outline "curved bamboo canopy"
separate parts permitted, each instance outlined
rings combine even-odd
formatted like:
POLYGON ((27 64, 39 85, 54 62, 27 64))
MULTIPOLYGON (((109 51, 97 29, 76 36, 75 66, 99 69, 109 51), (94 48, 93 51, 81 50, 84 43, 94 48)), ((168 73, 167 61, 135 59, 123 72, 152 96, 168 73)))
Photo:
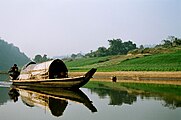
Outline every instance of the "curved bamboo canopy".
POLYGON ((38 79, 36 80, 43 79, 50 79, 63 78, 67 78, 68 76, 68 70, 66 66, 62 60, 58 59, 54 60, 53 60, 41 63, 36 64, 35 62, 31 62, 27 64, 22 68, 19 78, 19 80, 26 79, 38 79))

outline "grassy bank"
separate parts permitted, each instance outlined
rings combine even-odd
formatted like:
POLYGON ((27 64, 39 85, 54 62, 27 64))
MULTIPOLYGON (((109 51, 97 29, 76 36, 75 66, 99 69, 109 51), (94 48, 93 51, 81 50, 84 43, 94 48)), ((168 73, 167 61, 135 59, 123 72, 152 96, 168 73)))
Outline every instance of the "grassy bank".
POLYGON ((181 50, 177 50, 177 51, 169 53, 162 53, 150 55, 143 54, 131 55, 123 55, 111 56, 101 57, 87 58, 83 58, 74 60, 66 61, 65 62, 69 69, 69 71, 86 71, 92 68, 97 68, 99 72, 100 71, 106 72, 115 71, 181 71, 181 50))

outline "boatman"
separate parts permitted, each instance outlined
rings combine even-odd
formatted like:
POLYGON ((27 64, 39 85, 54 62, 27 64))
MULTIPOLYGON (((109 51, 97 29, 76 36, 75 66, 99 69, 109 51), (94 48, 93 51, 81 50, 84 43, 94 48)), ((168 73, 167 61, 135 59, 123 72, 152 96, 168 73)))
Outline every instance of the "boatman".
POLYGON ((17 65, 18 64, 14 64, 14 66, 12 66, 10 70, 8 72, 11 77, 12 77, 12 80, 16 80, 20 73, 19 73, 17 65))

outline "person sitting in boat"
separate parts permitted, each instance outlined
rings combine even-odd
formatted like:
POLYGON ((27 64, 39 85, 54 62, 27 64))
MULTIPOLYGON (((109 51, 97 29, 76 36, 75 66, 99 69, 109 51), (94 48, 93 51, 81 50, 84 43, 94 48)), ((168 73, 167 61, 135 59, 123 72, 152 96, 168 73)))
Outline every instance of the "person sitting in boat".
POLYGON ((14 64, 14 66, 12 66, 10 70, 8 72, 9 74, 12 78, 12 80, 16 80, 18 77, 20 73, 18 70, 17 64, 14 64))

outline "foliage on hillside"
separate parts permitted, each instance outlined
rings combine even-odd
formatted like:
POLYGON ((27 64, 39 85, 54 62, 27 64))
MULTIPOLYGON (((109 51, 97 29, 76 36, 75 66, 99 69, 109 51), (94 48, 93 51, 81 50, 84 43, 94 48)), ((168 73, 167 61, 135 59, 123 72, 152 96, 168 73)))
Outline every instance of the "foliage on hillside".
MULTIPOLYGON (((177 51, 179 52, 169 53, 156 54, 154 55, 146 56, 138 58, 131 59, 127 59, 123 61, 116 65, 108 66, 109 70, 124 71, 181 71, 181 59, 178 58, 181 58, 181 51, 177 51)), ((107 68, 103 67, 105 68, 101 68, 99 69, 104 71, 107 68)))
POLYGON ((71 58, 75 59, 84 57, 88 58, 86 57, 103 57, 113 55, 123 55, 127 54, 130 50, 133 50, 137 48, 135 43, 134 43, 131 41, 124 42, 120 39, 111 39, 113 40, 108 40, 109 43, 109 47, 108 48, 104 47, 105 46, 100 47, 96 50, 95 51, 91 50, 90 53, 88 53, 84 55, 83 55, 80 53, 76 54, 72 54, 71 57, 71 58))
MULTIPOLYGON (((181 58, 181 39, 177 38, 173 36, 169 36, 168 38, 162 41, 162 44, 157 45, 153 48, 144 48, 141 44, 140 48, 129 51, 127 55, 111 54, 108 56, 101 54, 105 57, 94 57, 97 55, 91 57, 78 59, 72 59, 68 61, 66 61, 66 63, 71 71, 84 71, 93 68, 98 68, 98 71, 181 71, 181 59, 178 58, 181 58)), ((116 49, 120 47, 118 44, 118 46, 114 45, 119 43, 121 44, 119 45, 123 45, 121 40, 119 39, 114 39, 110 42, 112 42, 116 43, 113 45, 111 45, 109 49, 112 47, 113 52, 117 50, 120 51, 123 49, 116 49)), ((106 49, 101 48, 96 51, 91 53, 103 53, 106 49)), ((128 45, 130 45, 133 43, 131 42, 132 43, 128 45)))
POLYGON ((98 71, 181 71, 181 58, 181 50, 176 50, 178 51, 168 53, 164 53, 149 55, 142 54, 132 55, 119 55, 113 56, 99 57, 89 58, 85 58, 69 61, 65 61, 65 62, 68 67, 70 71, 85 71, 90 69, 94 67, 94 68, 98 68, 98 71))
POLYGON ((73 71, 77 71, 75 70, 82 71, 87 70, 91 68, 92 66, 97 67, 95 66, 103 63, 105 64, 105 62, 110 60, 111 57, 109 56, 105 56, 107 57, 100 57, 88 58, 74 59, 69 60, 65 60, 65 63, 70 70, 73 71))
POLYGON ((135 44, 131 41, 124 42, 120 39, 111 39, 113 40, 108 40, 109 44, 109 47, 108 48, 104 47, 100 47, 95 51, 91 51, 91 52, 86 54, 85 56, 92 57, 100 57, 112 55, 123 55, 127 54, 130 50, 132 50, 136 49, 136 44, 135 44))
POLYGON ((34 62, 39 63, 40 63, 52 60, 53 59, 47 58, 47 55, 45 53, 42 58, 42 56, 38 54, 39 55, 35 55, 35 58, 33 60, 34 62))
POLYGON ((144 48, 141 44, 140 48, 136 49, 133 50, 128 52, 128 54, 153 54, 166 53, 175 52, 177 50, 181 50, 181 39, 174 36, 169 36, 164 40, 162 40, 162 43, 158 45, 154 46, 156 47, 150 48, 144 48))
POLYGON ((14 46, 13 44, 9 44, 3 40, 1 38, 0 41, 0 71, 8 70, 12 65, 16 63, 18 66, 22 66, 28 62, 29 61, 31 60, 24 54, 25 53, 20 52, 19 48, 14 46))

